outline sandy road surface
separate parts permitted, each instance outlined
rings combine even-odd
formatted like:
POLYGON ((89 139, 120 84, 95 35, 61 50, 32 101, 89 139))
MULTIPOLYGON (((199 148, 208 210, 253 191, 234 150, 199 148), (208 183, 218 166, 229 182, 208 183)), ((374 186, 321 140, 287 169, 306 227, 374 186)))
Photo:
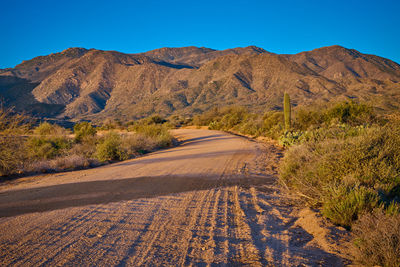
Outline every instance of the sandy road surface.
POLYGON ((327 230, 310 228, 309 215, 302 216, 278 190, 274 184, 275 179, 272 168, 278 152, 273 148, 220 132, 203 130, 178 130, 174 133, 185 142, 180 146, 167 150, 160 151, 144 157, 94 169, 22 179, 0 186, 0 266, 58 266, 63 265, 88 266, 217 266, 221 265, 232 266, 288 266, 311 265, 340 266, 343 262, 334 246, 318 241, 321 236, 328 237, 327 230))

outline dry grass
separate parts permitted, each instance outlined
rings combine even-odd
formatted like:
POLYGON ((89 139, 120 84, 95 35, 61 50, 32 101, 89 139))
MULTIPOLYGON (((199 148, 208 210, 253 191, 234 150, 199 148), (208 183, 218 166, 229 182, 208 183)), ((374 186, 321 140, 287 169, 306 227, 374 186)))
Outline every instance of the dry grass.
POLYGON ((122 145, 124 149, 125 149, 127 154, 132 155, 142 154, 153 150, 158 146, 157 142, 158 141, 153 138, 146 136, 143 134, 134 134, 132 135, 128 135, 123 138, 122 145))
POLYGON ((43 160, 30 162, 24 165, 23 171, 27 173, 41 173, 61 171, 69 170, 73 170, 91 167, 92 166, 98 166, 99 164, 97 160, 93 159, 89 159, 81 155, 70 155, 56 158, 51 160, 43 160))
POLYGON ((368 266, 385 266, 396 267, 400 266, 400 214, 390 215, 386 214, 381 210, 377 210, 374 212, 365 214, 354 224, 353 229, 355 237, 355 243, 357 252, 356 256, 358 261, 368 266))

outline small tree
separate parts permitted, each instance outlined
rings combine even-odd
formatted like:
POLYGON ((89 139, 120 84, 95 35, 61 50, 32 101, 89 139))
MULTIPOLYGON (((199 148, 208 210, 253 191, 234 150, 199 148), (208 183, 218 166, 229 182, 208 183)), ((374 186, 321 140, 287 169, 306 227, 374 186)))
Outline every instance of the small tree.
POLYGON ((290 130, 291 126, 291 107, 290 98, 288 94, 286 93, 284 93, 284 114, 285 128, 286 130, 290 130))

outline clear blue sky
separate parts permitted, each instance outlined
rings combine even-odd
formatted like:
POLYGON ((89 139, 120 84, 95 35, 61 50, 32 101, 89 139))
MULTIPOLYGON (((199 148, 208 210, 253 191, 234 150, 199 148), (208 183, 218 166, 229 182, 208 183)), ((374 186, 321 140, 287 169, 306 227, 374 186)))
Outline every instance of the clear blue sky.
POLYGON ((386 57, 400 63, 400 0, 361 1, 345 0, 331 1, 327 0, 295 1, 284 0, 266 1, 221 1, 215 0, 189 1, 159 1, 145 0, 141 1, 99 0, 94 1, 56 0, 0 0, 0 68, 12 67, 24 60, 39 56, 61 51, 69 47, 80 47, 119 51, 129 53, 142 52, 162 47, 201 46, 219 49, 256 45, 274 53, 293 53, 336 44, 363 52, 386 57))

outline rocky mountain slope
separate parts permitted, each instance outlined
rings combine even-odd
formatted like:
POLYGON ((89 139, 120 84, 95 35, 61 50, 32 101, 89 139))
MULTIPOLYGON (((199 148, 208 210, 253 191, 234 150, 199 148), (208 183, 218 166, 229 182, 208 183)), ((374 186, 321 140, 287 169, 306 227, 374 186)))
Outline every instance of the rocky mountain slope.
POLYGON ((5 104, 39 116, 78 119, 91 119, 98 120, 109 116, 127 120, 155 113, 165 115, 174 114, 189 114, 206 110, 212 107, 235 104, 248 106, 261 112, 270 109, 280 109, 284 90, 289 93, 295 104, 309 104, 315 101, 329 101, 339 99, 357 99, 371 102, 384 109, 398 108, 400 97, 400 65, 388 59, 337 46, 325 47, 293 55, 281 55, 270 53, 261 48, 251 46, 220 51, 202 47, 163 48, 139 54, 126 54, 113 51, 104 51, 93 49, 71 48, 59 53, 38 57, 21 63, 14 68, 0 70, 0 96, 5 104))

